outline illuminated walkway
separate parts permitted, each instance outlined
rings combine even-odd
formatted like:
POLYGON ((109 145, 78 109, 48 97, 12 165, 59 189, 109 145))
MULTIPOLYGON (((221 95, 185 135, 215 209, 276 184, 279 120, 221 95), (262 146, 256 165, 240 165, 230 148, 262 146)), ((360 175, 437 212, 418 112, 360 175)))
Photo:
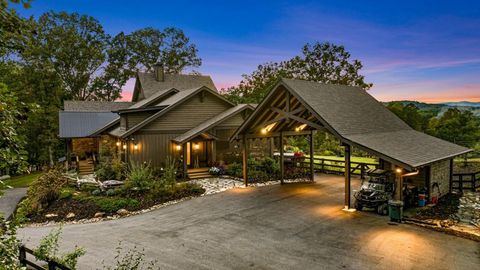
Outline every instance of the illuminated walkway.
MULTIPOLYGON (((259 188, 238 189, 194 199, 137 216, 92 224, 64 226, 63 243, 70 248, 76 244, 87 248, 87 254, 80 259, 81 269, 96 269, 99 262, 112 260, 118 241, 123 241, 125 245, 144 248, 147 258, 158 260, 158 267, 165 269, 347 269, 476 269, 480 263, 480 243, 407 225, 392 226, 387 224, 387 218, 364 212, 347 213, 341 210, 343 203, 343 177, 321 175, 316 177, 316 184, 299 184, 277 185, 259 188)), ((25 228, 18 233, 35 242, 52 228, 25 228)), ((353 182, 353 190, 358 184, 358 180, 353 182)))

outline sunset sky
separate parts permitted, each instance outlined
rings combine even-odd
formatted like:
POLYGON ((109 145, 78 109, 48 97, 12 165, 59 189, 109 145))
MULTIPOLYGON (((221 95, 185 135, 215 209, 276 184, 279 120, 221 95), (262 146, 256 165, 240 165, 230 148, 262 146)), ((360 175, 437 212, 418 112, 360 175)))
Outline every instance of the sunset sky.
MULTIPOLYGON (((98 19, 109 34, 114 35, 121 31, 128 33, 137 29, 149 26, 161 29, 170 26, 181 27, 197 46, 204 63, 197 70, 204 74, 211 75, 218 89, 237 84, 241 79, 241 75, 253 71, 259 64, 270 61, 286 60, 300 53, 300 49, 306 42, 327 41, 344 46, 352 53, 352 58, 361 60, 364 65, 363 73, 366 77, 366 81, 375 84, 370 93, 378 99, 384 101, 408 99, 429 102, 460 101, 480 101, 480 1, 435 1, 246 1, 142 1, 100 1, 86 0, 50 1, 34 0, 30 9, 21 14, 38 16, 48 10, 76 12, 90 15, 98 19)), ((133 82, 129 81, 123 94, 126 101, 131 95, 133 82)))

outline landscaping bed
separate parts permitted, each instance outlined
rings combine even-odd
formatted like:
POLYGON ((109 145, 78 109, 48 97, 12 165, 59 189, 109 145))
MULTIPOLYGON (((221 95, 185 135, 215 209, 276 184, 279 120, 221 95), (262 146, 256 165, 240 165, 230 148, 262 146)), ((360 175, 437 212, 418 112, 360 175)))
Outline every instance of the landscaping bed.
POLYGON ((52 202, 44 209, 28 217, 28 222, 35 223, 43 223, 53 221, 57 222, 66 221, 72 221, 85 219, 98 218, 107 216, 118 215, 118 211, 122 209, 129 212, 123 212, 122 215, 148 208, 170 201, 178 200, 187 197, 191 197, 198 196, 204 193, 204 189, 197 185, 186 183, 178 183, 175 191, 168 194, 162 194, 157 197, 145 196, 145 193, 139 193, 136 195, 132 195, 127 198, 118 196, 94 196, 89 192, 74 192, 71 197, 59 199, 52 202))

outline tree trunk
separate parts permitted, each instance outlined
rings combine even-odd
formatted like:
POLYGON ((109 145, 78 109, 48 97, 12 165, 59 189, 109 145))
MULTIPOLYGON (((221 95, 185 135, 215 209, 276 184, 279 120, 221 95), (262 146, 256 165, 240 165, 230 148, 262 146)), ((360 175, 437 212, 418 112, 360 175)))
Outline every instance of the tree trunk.
POLYGON ((53 152, 52 147, 50 144, 48 147, 49 160, 50 164, 50 168, 53 168, 54 164, 53 157, 53 152))

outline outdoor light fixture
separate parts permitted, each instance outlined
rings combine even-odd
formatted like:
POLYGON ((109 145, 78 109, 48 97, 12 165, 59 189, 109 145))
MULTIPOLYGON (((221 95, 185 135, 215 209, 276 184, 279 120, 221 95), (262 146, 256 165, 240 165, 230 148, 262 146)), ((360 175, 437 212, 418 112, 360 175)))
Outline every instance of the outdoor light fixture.
POLYGON ((295 131, 298 132, 304 130, 307 125, 305 124, 303 124, 295 128, 295 131))
POLYGON ((118 142, 117 140, 116 145, 118 148, 121 144, 121 142, 119 141, 118 142))
POLYGON ((134 150, 138 150, 138 144, 136 142, 134 145, 134 150))
POLYGON ((178 151, 180 151, 182 147, 180 146, 182 145, 176 145, 175 149, 178 151))
POLYGON ((200 149, 200 145, 197 143, 193 145, 194 149, 196 150, 200 149))
POLYGON ((127 147, 126 143, 125 145, 124 143, 122 148, 123 148, 125 151, 127 147))
POLYGON ((276 122, 271 124, 270 124, 265 127, 261 129, 261 134, 266 134, 271 131, 276 124, 276 122))
POLYGON ((399 173, 403 172, 402 171, 402 169, 400 168, 396 168, 396 172, 399 173))

